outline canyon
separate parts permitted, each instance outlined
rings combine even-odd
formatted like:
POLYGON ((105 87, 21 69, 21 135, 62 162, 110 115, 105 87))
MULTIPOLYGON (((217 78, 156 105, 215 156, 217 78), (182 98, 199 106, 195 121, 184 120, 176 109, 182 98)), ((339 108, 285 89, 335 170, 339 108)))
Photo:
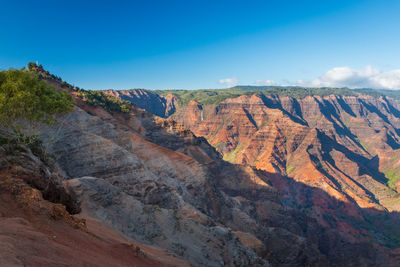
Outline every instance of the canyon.
MULTIPOLYGON (((211 103, 196 100, 195 95, 183 101, 179 94, 169 91, 164 93, 142 90, 90 92, 71 86, 40 68, 30 69, 58 90, 66 90, 73 98, 75 105, 72 112, 56 116, 55 124, 42 124, 34 128, 50 158, 43 158, 24 145, 11 151, 8 143, 1 143, 0 178, 0 225, 0 265, 65 266, 83 265, 96 266, 367 266, 397 266, 400 262, 399 210, 398 177, 400 145, 400 103, 389 97, 363 94, 292 97, 249 92, 219 99, 211 103)), ((0 133, 0 137, 13 138, 11 133, 0 133)))
MULTIPOLYGON (((397 224, 399 207, 400 143, 399 131, 400 123, 400 102, 384 95, 374 96, 355 91, 355 95, 330 94, 325 96, 311 95, 300 98, 276 95, 269 95, 258 92, 223 99, 215 103, 201 103, 196 100, 196 90, 185 103, 177 101, 176 112, 169 117, 189 128, 196 136, 203 137, 230 163, 252 167, 265 173, 274 188, 278 190, 284 206, 300 210, 325 227, 335 228, 350 241, 355 242, 360 239, 377 240, 381 245, 398 248, 397 224)), ((161 94, 153 96, 164 100, 179 96, 179 91, 169 90, 166 95, 161 94)), ((136 105, 143 100, 138 97, 129 100, 136 105)))

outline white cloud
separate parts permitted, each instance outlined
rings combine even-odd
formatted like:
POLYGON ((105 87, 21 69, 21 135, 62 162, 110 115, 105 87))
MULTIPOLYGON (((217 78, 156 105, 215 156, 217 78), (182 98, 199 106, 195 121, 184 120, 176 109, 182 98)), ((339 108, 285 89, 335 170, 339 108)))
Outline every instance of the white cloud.
POLYGON ((265 86, 276 86, 280 85, 280 83, 276 81, 272 80, 256 80, 256 82, 254 82, 258 85, 265 86))
POLYGON ((234 78, 224 78, 226 79, 221 79, 218 81, 220 85, 221 84, 222 84, 226 86, 227 87, 233 87, 239 84, 239 83, 238 79, 234 78))
POLYGON ((388 89, 400 89, 400 69, 384 72, 370 66, 366 66, 363 70, 357 70, 346 67, 337 67, 330 70, 326 72, 326 73, 315 79, 307 81, 308 80, 301 80, 297 81, 297 84, 302 86, 323 87, 338 87, 361 88, 388 89))

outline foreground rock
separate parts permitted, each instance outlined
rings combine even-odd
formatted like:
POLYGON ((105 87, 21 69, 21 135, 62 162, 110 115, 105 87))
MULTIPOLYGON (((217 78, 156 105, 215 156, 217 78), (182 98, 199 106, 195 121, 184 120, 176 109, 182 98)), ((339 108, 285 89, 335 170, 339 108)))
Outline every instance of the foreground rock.
MULTIPOLYGON (((159 249, 130 241, 126 239, 103 223, 96 221, 89 217, 73 215, 81 210, 75 197, 66 192, 61 182, 65 178, 57 171, 57 167, 53 164, 46 163, 32 153, 30 149, 23 144, 11 145, 3 142, 0 146, 0 266, 167 266, 184 266, 188 264, 159 249)), ((2 141, 13 136, 0 134, 2 141)))

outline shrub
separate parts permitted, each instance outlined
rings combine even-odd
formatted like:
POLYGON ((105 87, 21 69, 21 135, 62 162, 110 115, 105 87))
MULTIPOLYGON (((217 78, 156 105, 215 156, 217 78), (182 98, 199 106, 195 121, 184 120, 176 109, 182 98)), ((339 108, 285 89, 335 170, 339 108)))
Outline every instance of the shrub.
POLYGON ((125 113, 129 113, 130 109, 131 103, 127 101, 123 101, 113 96, 112 96, 100 91, 95 91, 78 89, 78 96, 84 100, 86 102, 94 106, 101 106, 107 111, 111 113, 116 112, 125 113))
POLYGON ((30 122, 41 122, 50 123, 54 122, 54 116, 58 113, 63 113, 71 111, 74 104, 70 95, 64 91, 57 92, 54 87, 39 79, 38 75, 34 73, 21 70, 10 69, 5 71, 0 71, 0 122, 6 126, 10 126, 15 120, 20 119, 30 122))

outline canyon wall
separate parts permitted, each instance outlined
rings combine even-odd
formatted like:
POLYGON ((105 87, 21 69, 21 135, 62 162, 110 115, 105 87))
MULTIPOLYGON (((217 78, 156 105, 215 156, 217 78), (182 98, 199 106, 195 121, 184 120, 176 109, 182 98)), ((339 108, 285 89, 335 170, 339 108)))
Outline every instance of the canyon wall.
MULTIPOLYGON (((379 246, 375 247, 369 236, 369 225, 357 227, 338 217, 338 211, 348 210, 338 207, 349 207, 353 224, 362 222, 362 209, 334 197, 322 190, 318 190, 270 170, 239 165, 222 160, 222 155, 202 137, 198 137, 182 124, 172 119, 163 119, 134 106, 125 114, 108 112, 101 107, 88 104, 72 90, 77 106, 73 113, 59 117, 57 125, 42 127, 40 135, 67 178, 64 183, 69 192, 81 202, 82 214, 105 222, 127 238, 164 249, 196 265, 223 266, 269 266, 285 266, 302 265, 331 266, 347 264, 349 260, 369 265, 390 263, 389 250, 379 246), (330 210, 321 208, 321 214, 326 220, 320 220, 305 211, 308 195, 321 198, 332 209, 333 215, 329 217, 330 210)), ((208 118, 206 109, 201 109, 200 116, 204 115, 203 121, 208 118)))

